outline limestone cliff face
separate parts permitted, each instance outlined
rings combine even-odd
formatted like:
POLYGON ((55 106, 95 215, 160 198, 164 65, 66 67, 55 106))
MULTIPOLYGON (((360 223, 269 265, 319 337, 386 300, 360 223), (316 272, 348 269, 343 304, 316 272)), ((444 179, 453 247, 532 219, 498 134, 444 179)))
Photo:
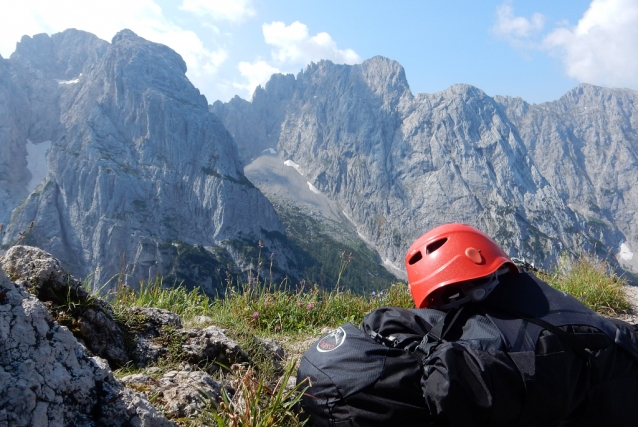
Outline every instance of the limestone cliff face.
MULTIPOLYGON (((219 120, 208 112, 207 99, 185 78, 186 65, 179 55, 167 47, 146 41, 127 29, 115 35, 111 45, 87 34, 73 31, 49 38, 45 35, 23 39, 8 63, 16 70, 28 70, 32 77, 17 88, 42 88, 42 95, 31 95, 27 130, 16 136, 17 144, 23 151, 26 137, 33 141, 51 140, 46 177, 13 212, 4 243, 20 240, 20 233, 26 231, 22 240, 48 250, 79 276, 95 273, 95 283, 103 284, 119 272, 125 272, 132 284, 141 279, 174 273, 180 279, 187 275, 212 293, 219 284, 218 277, 227 260, 243 262, 235 248, 242 238, 255 243, 262 238, 271 251, 284 251, 263 234, 270 232, 283 232, 283 228, 269 201, 244 177, 234 142, 219 120), (180 271, 176 261, 185 251, 195 253, 182 264, 188 272, 180 271), (202 264, 194 267, 192 257, 198 258, 202 264)), ((285 256, 279 256, 280 266, 285 267, 285 256)), ((24 172, 24 164, 16 166, 24 172)))
POLYGON ((237 141, 241 158, 246 165, 268 148, 274 148, 284 160, 291 159, 306 172, 308 180, 320 191, 337 201, 364 237, 374 244, 383 257, 401 267, 406 249, 416 237, 428 229, 444 222, 455 221, 473 224, 493 236, 513 256, 523 256, 547 267, 563 250, 596 250, 603 254, 617 254, 622 243, 637 248, 635 215, 636 191, 630 183, 636 183, 636 130, 634 104, 638 99, 634 91, 603 89, 582 84, 556 102, 532 106, 519 99, 492 97, 469 85, 455 85, 439 93, 412 95, 400 64, 378 56, 356 66, 335 65, 328 61, 312 64, 297 76, 274 75, 265 87, 256 90, 251 103, 238 98, 209 106, 237 141))
POLYGON ((26 93, 16 83, 16 78, 7 60, 0 58, 0 190, 0 223, 6 224, 13 209, 27 194, 27 184, 29 180, 26 157, 26 141, 28 137, 27 113, 28 109, 28 103, 26 93))
POLYGON ((567 93, 557 101, 538 105, 529 105, 518 99, 499 97, 495 98, 518 130, 522 140, 540 172, 563 200, 585 225, 586 237, 593 243, 617 256, 621 263, 638 272, 638 256, 632 255, 638 246, 638 190, 636 186, 638 179, 638 92, 626 89, 607 89, 586 84, 582 84, 567 93))

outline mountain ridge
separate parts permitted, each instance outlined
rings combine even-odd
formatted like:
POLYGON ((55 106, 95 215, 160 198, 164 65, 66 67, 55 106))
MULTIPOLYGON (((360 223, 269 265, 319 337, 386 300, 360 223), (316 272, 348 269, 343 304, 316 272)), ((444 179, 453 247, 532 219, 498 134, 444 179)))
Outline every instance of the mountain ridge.
MULTIPOLYGON (((563 251, 594 251, 629 270, 638 266, 632 252, 638 245, 636 207, 638 195, 631 184, 637 180, 635 91, 579 85, 556 101, 532 105, 517 97, 489 96, 473 85, 457 84, 433 94, 411 94, 403 66, 379 55, 356 65, 338 65, 326 60, 311 64, 296 76, 276 74, 247 101, 235 96, 230 102, 212 104, 187 80, 185 61, 168 47, 144 40, 128 29, 117 34, 109 44, 91 34, 71 29, 61 34, 25 36, 10 59, 0 59, 0 145, 6 148, 0 156, 0 219, 5 247, 18 242, 41 246, 63 261, 73 274, 102 284, 122 273, 131 284, 160 275, 200 286, 214 296, 228 277, 259 273, 261 259, 272 258, 275 275, 301 281, 305 273, 297 259, 312 259, 308 252, 291 241, 285 230, 299 229, 298 225, 283 222, 270 200, 266 183, 274 173, 258 182, 259 161, 269 155, 274 168, 294 163, 303 174, 300 187, 286 196, 304 196, 290 205, 303 211, 330 204, 326 220, 316 216, 328 237, 358 236, 379 256, 361 255, 383 263, 401 278, 404 253, 411 242, 428 229, 447 221, 471 223, 491 235, 513 256, 524 257, 542 266, 553 264, 563 251), (46 174, 29 162, 48 151, 46 174)), ((276 187, 281 195, 291 187, 276 187)))
MULTIPOLYGON (((635 126, 630 124, 630 133, 602 126, 597 135, 586 134, 588 123, 580 120, 572 104, 585 93, 587 105, 607 111, 606 98, 626 98, 625 104, 631 106, 636 95, 632 90, 595 88, 591 85, 577 86, 557 101, 531 105, 521 99, 500 96, 490 97, 474 86, 459 83, 437 93, 412 95, 398 63, 377 56, 356 66, 334 65, 327 61, 310 65, 296 76, 274 76, 264 87, 256 90, 251 102, 235 99, 227 103, 216 102, 209 107, 222 121, 244 153, 243 162, 259 155, 258 150, 267 144, 277 150, 282 158, 296 162, 308 172, 309 182, 344 206, 346 212, 381 254, 399 266, 407 246, 422 232, 443 222, 455 221, 473 224, 488 232, 513 255, 529 258, 542 265, 552 263, 564 251, 597 251, 601 256, 618 255, 622 243, 635 248, 635 221, 628 227, 615 225, 617 220, 630 216, 636 194, 625 186, 617 190, 631 199, 628 213, 621 209, 605 217, 601 212, 584 212, 577 207, 585 193, 575 184, 597 174, 595 168, 570 167, 588 155, 599 158, 595 149, 588 154, 582 151, 596 146, 603 129, 627 146, 624 169, 632 178, 637 156, 631 149, 635 126), (544 131, 550 134, 556 128, 561 144, 579 144, 567 151, 562 164, 568 174, 550 168, 557 155, 549 155, 545 136, 534 137, 534 117, 552 125, 544 131), (568 129, 552 119, 560 113, 569 115, 576 137, 571 139, 568 129), (268 123, 270 138, 248 135, 254 123, 258 126, 268 123), (376 77, 369 86, 366 79, 370 74, 376 77), (543 150, 537 149, 537 144, 546 144, 543 150)), ((612 162, 607 162, 607 178, 615 171, 612 162)))
POLYGON ((27 242, 46 248, 66 262, 73 272, 82 277, 90 274, 100 286, 124 271, 126 280, 134 284, 141 279, 152 279, 158 274, 177 274, 178 279, 198 283, 211 294, 220 289, 230 259, 245 262, 235 247, 243 237, 267 242, 270 250, 277 253, 278 267, 288 269, 285 247, 266 236, 270 232, 283 232, 283 227, 270 203, 244 176, 237 158, 236 148, 226 130, 208 110, 206 98, 185 78, 186 66, 182 58, 168 47, 146 41, 127 29, 116 35, 96 63, 86 64, 80 77, 67 74, 55 77, 74 78, 74 83, 61 83, 45 72, 32 84, 48 86, 51 97, 59 108, 40 122, 50 134, 40 137, 54 140, 48 156, 49 171, 46 179, 14 212, 4 237, 5 244, 15 241, 27 229, 27 242), (194 255, 185 259, 187 273, 181 274, 175 260, 188 251, 194 255), (192 256, 200 261, 199 268, 191 268, 192 256), (260 212, 256 218, 250 212, 260 212))

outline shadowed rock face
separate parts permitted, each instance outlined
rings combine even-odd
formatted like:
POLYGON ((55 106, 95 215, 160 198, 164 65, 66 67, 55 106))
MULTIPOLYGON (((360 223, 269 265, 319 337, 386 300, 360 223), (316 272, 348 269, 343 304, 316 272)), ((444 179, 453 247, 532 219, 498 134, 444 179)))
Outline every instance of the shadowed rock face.
MULTIPOLYGON (((182 58, 168 47, 146 41, 127 30, 118 33, 110 44, 86 33, 70 30, 59 35, 24 37, 9 61, 0 60, 0 80, 9 79, 19 96, 4 95, 5 87, 0 88, 0 100, 23 105, 29 119, 15 125, 16 153, 2 162, 9 164, 16 159, 16 195, 12 200, 27 196, 13 214, 4 239, 5 244, 17 240, 44 248, 59 258, 74 275, 83 277, 92 272, 95 283, 102 285, 123 271, 131 285, 160 274, 190 275, 212 296, 220 283, 212 266, 206 272, 188 265, 184 272, 175 265, 179 244, 193 247, 225 270, 227 262, 215 261, 216 253, 205 248, 216 247, 223 252, 230 240, 247 239, 255 243, 261 238, 270 250, 276 252, 282 268, 286 267, 285 249, 271 241, 263 233, 284 231, 271 203, 244 177, 233 141, 221 123, 208 110, 206 98, 185 78, 186 66, 182 58), (23 187, 30 176, 24 164, 26 138, 34 142, 51 141, 46 178, 28 197, 23 187), (20 72, 26 76, 13 83, 20 72), (19 234, 30 229, 24 238, 19 234)), ((0 114, 0 120, 17 120, 21 114, 0 114)), ((224 256, 232 261, 235 252, 229 251, 224 256)))
POLYGON ((562 251, 594 250, 604 256, 617 254, 621 244, 638 249, 638 218, 634 217, 638 195, 633 185, 638 177, 636 91, 580 85, 557 101, 533 106, 518 98, 492 97, 469 85, 455 85, 439 93, 412 95, 400 64, 377 56, 357 66, 336 65, 328 61, 312 64, 296 76, 274 75, 264 88, 257 89, 250 103, 237 97, 226 103, 217 102, 210 106, 236 140, 243 163, 248 165, 266 149, 275 149, 283 160, 292 160, 302 168, 308 181, 339 204, 364 237, 375 245, 383 257, 402 267, 405 250, 420 234, 441 223, 454 221, 474 224, 495 238, 513 256, 524 256, 545 267, 553 263, 562 251))

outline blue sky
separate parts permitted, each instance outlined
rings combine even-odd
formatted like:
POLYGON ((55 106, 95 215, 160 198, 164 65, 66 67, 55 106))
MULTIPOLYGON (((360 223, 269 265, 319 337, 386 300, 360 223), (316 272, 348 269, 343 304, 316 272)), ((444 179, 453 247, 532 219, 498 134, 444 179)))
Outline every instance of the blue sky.
POLYGON ((265 83, 273 72, 297 73, 312 61, 327 59, 340 63, 358 63, 376 55, 383 55, 402 64, 413 93, 434 93, 457 83, 471 84, 491 95, 519 96, 532 104, 555 100, 581 82, 605 86, 638 89, 638 0, 481 0, 406 0, 394 2, 375 0, 296 0, 23 0, 2 7, 0 15, 0 54, 6 58, 13 52, 22 35, 52 34, 71 27, 91 32, 108 41, 121 29, 128 28, 147 39, 169 45, 184 57, 189 69, 187 75, 211 103, 218 99, 227 101, 236 94, 249 100, 256 85, 265 83))

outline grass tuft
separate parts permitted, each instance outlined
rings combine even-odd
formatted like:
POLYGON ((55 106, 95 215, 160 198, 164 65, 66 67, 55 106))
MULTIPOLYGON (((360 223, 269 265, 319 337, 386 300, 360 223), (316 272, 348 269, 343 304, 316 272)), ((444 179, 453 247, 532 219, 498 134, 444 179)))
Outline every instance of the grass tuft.
POLYGON ((593 310, 601 314, 610 315, 626 312, 631 307, 622 286, 627 285, 626 281, 616 275, 607 262, 589 254, 584 253, 577 257, 569 256, 565 254, 560 258, 558 266, 552 274, 540 274, 541 278, 554 287, 579 299, 593 310))
POLYGON ((163 278, 158 277, 152 281, 141 281, 138 292, 127 286, 121 286, 116 290, 113 301, 113 305, 116 313, 124 311, 126 308, 137 307, 150 307, 167 310, 179 315, 183 319, 189 319, 199 315, 208 315, 211 309, 211 300, 198 287, 190 291, 182 284, 172 287, 164 285, 163 278))
POLYGON ((228 328, 241 327, 268 334, 279 334, 317 331, 325 327, 335 327, 347 322, 360 323, 365 315, 379 306, 386 305, 409 307, 413 305, 406 284, 398 283, 392 285, 385 291, 376 292, 367 296, 358 295, 348 290, 326 290, 317 286, 309 287, 300 286, 293 290, 280 290, 267 287, 252 288, 244 286, 230 288, 224 297, 213 302, 211 314, 216 323, 228 328))
POLYGON ((303 393, 308 388, 305 383, 292 387, 288 387, 289 380, 294 377, 296 370, 296 362, 289 363, 282 377, 271 385, 252 367, 248 367, 237 365, 232 366, 228 382, 235 391, 232 395, 228 392, 228 388, 222 388, 222 402, 218 404, 211 402, 209 406, 195 421, 200 425, 206 425, 222 427, 292 427, 303 426, 307 423, 299 418, 299 406, 303 393))

